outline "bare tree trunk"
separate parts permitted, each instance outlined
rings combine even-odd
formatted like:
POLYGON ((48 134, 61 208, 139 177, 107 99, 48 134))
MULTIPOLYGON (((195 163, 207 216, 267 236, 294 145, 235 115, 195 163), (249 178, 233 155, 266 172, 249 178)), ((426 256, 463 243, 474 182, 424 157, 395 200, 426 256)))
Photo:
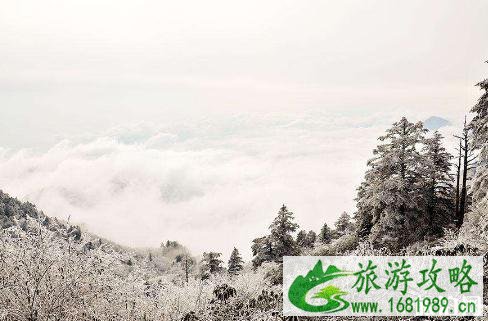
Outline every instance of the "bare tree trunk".
POLYGON ((464 147, 462 147, 463 155, 463 163, 462 180, 462 184, 460 200, 459 212, 457 224, 458 228, 462 226, 466 210, 467 194, 467 185, 468 167, 469 161, 468 157, 469 153, 469 129, 467 128, 466 117, 465 118, 464 125, 463 134, 462 138, 464 147))
POLYGON ((186 283, 188 283, 189 279, 189 268, 188 259, 188 255, 185 255, 185 275, 186 283))
POLYGON ((458 220, 458 227, 461 227, 463 223, 466 210, 467 192, 467 186, 468 164, 468 154, 467 137, 465 137, 464 147, 463 164, 463 170, 462 185, 460 203, 459 213, 458 220))
POLYGON ((456 181, 456 197, 455 204, 456 222, 457 220, 458 222, 460 214, 459 216, 460 210, 459 212, 460 198, 460 175, 461 171, 462 153, 462 141, 460 138, 459 145, 459 151, 457 168, 456 181))

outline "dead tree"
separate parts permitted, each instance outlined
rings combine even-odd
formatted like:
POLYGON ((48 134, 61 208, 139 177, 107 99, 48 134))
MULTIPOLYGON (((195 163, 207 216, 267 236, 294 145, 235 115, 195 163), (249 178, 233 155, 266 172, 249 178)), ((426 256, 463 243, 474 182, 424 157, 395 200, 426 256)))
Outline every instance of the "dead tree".
MULTIPOLYGON (((475 167, 472 165, 475 163, 477 155, 475 154, 474 149, 470 140, 471 136, 471 131, 467 123, 466 116, 465 118, 463 129, 461 136, 454 136, 460 139, 460 155, 462 155, 462 182, 460 194, 459 199, 459 206, 456 223, 458 228, 461 227, 464 221, 464 217, 467 210, 467 203, 468 197, 467 186, 468 172, 475 167)), ((457 163, 459 164, 458 171, 461 167, 461 160, 457 163)), ((458 183, 458 192, 459 190, 459 181, 458 183)), ((460 175, 459 171, 457 175, 460 175)))
POLYGON ((460 194, 460 184, 462 157, 462 139, 459 139, 458 159, 458 163, 456 165, 456 195, 455 204, 456 222, 459 217, 460 194))
POLYGON ((185 260, 184 264, 185 276, 186 283, 188 283, 189 279, 190 266, 189 257, 188 259, 188 254, 185 254, 185 260))

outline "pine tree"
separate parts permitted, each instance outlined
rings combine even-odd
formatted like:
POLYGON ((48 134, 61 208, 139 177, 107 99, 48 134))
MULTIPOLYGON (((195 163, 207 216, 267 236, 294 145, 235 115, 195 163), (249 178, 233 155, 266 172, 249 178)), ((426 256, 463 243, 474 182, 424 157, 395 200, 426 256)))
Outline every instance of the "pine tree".
POLYGON ((332 238, 332 232, 330 228, 328 226, 325 222, 321 229, 319 236, 319 241, 324 244, 327 244, 331 242, 332 238))
POLYGON ((399 248, 419 238, 417 232, 421 214, 422 186, 420 171, 422 158, 416 147, 423 141, 425 130, 421 122, 414 124, 409 122, 405 117, 395 123, 385 134, 378 139, 382 142, 373 152, 375 157, 368 161, 368 170, 365 176, 365 182, 361 185, 358 195, 358 223, 366 225, 371 224, 370 239, 373 243, 384 245, 393 248, 399 248), (367 219, 361 215, 370 216, 367 219))
POLYGON ((427 233, 431 235, 439 235, 443 232, 442 228, 447 226, 455 221, 455 210, 452 197, 453 195, 453 178, 451 174, 451 164, 450 162, 453 157, 442 145, 442 135, 436 131, 431 138, 424 139, 423 158, 423 165, 422 172, 424 184, 424 190, 423 192, 426 215, 424 225, 428 227, 427 233))
POLYGON ((306 246, 310 248, 314 248, 313 247, 315 243, 317 238, 317 234, 314 231, 310 230, 307 234, 307 244, 306 246))
POLYGON ((351 222, 351 218, 349 214, 348 213, 344 211, 339 217, 337 221, 335 223, 336 232, 337 232, 339 236, 342 236, 353 231, 353 223, 351 222))
POLYGON ((268 262, 272 261, 280 263, 283 259, 283 256, 289 256, 298 255, 300 251, 292 235, 298 228, 298 224, 294 223, 293 213, 288 210, 284 204, 280 209, 272 224, 269 227, 270 231, 270 235, 258 238, 253 240, 252 251, 254 256, 252 261, 254 267, 258 267, 264 262, 268 262))
POLYGON ((472 130, 474 141, 474 147, 480 151, 480 156, 472 186, 473 196, 473 200, 476 205, 484 201, 488 203, 488 79, 486 79, 476 84, 483 92, 476 105, 472 108, 471 112, 476 114, 470 123, 470 127, 472 130))
POLYGON ((301 230, 297 235, 296 242, 297 246, 301 248, 312 248, 316 240, 316 233, 313 231, 306 232, 305 230, 301 230))
POLYGON ((373 219, 379 217, 381 212, 382 208, 378 207, 374 207, 369 201, 372 197, 371 194, 372 190, 369 183, 367 181, 363 181, 356 191, 358 191, 358 195, 355 200, 357 203, 357 211, 354 215, 354 219, 356 223, 356 232, 359 238, 367 238, 370 234, 372 228, 374 224, 373 219))
POLYGON ((296 242, 297 246, 302 247, 302 248, 306 246, 307 240, 307 232, 304 230, 300 230, 297 235, 296 240, 296 242))
POLYGON ((298 224, 293 222, 294 218, 293 213, 289 211, 284 204, 280 209, 276 217, 273 222, 269 227, 271 231, 270 238, 272 245, 274 258, 276 262, 282 262, 283 256, 291 256, 298 255, 299 251, 292 234, 294 232, 298 229, 298 224))
POLYGON ((253 255, 252 263, 255 268, 259 266, 264 262, 274 261, 274 254, 271 241, 269 236, 266 236, 254 239, 251 247, 253 255))
POLYGON ((243 261, 238 250, 234 247, 229 260, 228 263, 228 270, 229 274, 234 275, 238 275, 243 268, 243 261))
POLYGON ((213 274, 217 274, 223 271, 222 263, 224 262, 219 258, 221 257, 221 253, 213 252, 205 252, 204 251, 203 256, 201 263, 201 276, 202 280, 207 279, 213 274))

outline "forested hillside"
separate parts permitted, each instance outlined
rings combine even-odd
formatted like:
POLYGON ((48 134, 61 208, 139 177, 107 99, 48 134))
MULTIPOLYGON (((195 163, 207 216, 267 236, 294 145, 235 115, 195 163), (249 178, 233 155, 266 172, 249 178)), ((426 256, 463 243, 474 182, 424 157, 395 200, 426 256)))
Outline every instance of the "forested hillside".
MULTIPOLYGON (((223 262, 222 253, 210 252, 192 254, 176 241, 168 241, 155 249, 129 249, 100 238, 66 222, 48 217, 29 202, 21 202, 0 191, 0 320, 185 320, 280 320, 282 300, 281 286, 283 256, 306 255, 487 255, 488 244, 488 79, 477 84, 483 93, 471 111, 472 120, 466 122, 463 131, 459 133, 459 149, 454 156, 447 152, 442 134, 425 129, 422 123, 414 123, 403 117, 386 129, 367 164, 368 168, 357 191, 357 211, 351 215, 343 212, 333 226, 324 223, 320 231, 307 231, 299 228, 300 213, 294 213, 285 205, 279 207, 266 235, 257 236, 250 245, 253 255, 251 262, 245 262, 235 247, 228 262, 223 262)), ((484 279, 485 313, 488 313, 488 280, 484 279)), ((485 259, 485 278, 487 266, 485 259)))

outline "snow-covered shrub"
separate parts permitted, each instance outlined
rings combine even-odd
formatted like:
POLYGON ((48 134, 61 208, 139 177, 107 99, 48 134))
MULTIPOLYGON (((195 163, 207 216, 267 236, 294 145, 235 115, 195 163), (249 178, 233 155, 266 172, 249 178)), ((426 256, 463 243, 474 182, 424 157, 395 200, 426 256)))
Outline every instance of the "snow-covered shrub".
POLYGON ((467 213, 464 223, 460 230, 459 235, 459 239, 467 241, 479 248, 485 251, 488 251, 488 199, 487 199, 475 206, 471 212, 467 213))
POLYGON ((356 248, 352 250, 347 252, 346 255, 365 256, 385 256, 390 255, 392 254, 390 250, 386 247, 378 248, 373 247, 373 245, 368 241, 363 241, 365 242, 360 242, 356 248))
POLYGON ((359 240, 357 235, 354 233, 350 233, 339 238, 335 240, 328 244, 324 244, 319 246, 312 251, 311 252, 312 255, 321 256, 327 256, 342 255, 346 253, 355 249, 358 245, 359 240))

